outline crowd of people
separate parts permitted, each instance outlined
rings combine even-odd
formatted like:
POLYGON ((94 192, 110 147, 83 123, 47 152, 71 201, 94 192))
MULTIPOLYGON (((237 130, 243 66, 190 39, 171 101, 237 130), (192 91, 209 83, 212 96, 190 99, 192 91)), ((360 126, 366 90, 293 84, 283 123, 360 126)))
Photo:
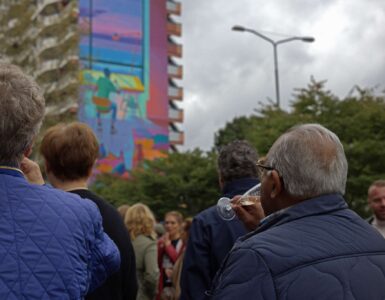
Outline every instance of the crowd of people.
POLYGON ((231 206, 237 217, 231 220, 225 220, 219 216, 216 205, 204 210, 192 219, 183 217, 179 211, 168 211, 162 220, 157 220, 149 207, 143 203, 122 206, 117 209, 89 190, 87 184, 99 151, 98 141, 91 128, 79 122, 56 125, 45 132, 39 149, 44 162, 44 178, 38 164, 29 159, 44 116, 45 102, 41 91, 33 79, 26 75, 16 66, 0 61, 0 299, 135 299, 139 300, 254 299, 385 299, 385 180, 377 180, 368 188, 368 206, 374 214, 370 219, 364 220, 351 210, 344 199, 348 167, 343 146, 336 134, 319 124, 304 124, 295 126, 282 134, 273 144, 265 157, 260 158, 255 148, 246 141, 234 141, 220 149, 218 159, 218 183, 223 196, 231 199, 231 206), (240 195, 259 183, 261 187, 260 198, 248 206, 242 205, 240 195))

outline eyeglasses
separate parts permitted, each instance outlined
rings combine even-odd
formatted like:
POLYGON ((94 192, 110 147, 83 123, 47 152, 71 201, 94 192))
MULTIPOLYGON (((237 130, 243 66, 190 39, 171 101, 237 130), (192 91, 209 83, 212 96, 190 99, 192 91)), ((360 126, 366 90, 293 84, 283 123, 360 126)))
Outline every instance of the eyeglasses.
POLYGON ((270 166, 265 165, 264 166, 263 161, 258 161, 256 164, 257 168, 258 166, 258 171, 260 178, 265 170, 270 171, 274 170, 274 168, 270 166))
POLYGON ((262 177, 265 170, 270 171, 275 170, 278 174, 280 180, 283 186, 283 178, 279 172, 278 173, 277 169, 271 166, 268 166, 264 164, 264 161, 266 160, 258 160, 258 162, 256 164, 257 168, 258 166, 258 171, 259 179, 262 180, 262 177))

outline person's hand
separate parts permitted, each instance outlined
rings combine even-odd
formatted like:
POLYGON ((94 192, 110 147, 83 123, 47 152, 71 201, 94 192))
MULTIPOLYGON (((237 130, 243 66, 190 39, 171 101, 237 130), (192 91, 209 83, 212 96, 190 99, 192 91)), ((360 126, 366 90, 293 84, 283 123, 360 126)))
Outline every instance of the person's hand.
POLYGON ((45 183, 39 166, 37 163, 31 160, 26 157, 25 156, 21 162, 20 168, 23 173, 28 181, 33 184, 43 185, 45 183))
POLYGON ((237 216, 248 230, 251 231, 255 230, 258 226, 261 220, 265 217, 264 212, 259 199, 256 201, 251 205, 243 206, 240 204, 240 200, 241 196, 235 196, 231 201, 231 205, 237 216))
POLYGON ((163 235, 162 239, 165 246, 169 246, 171 243, 170 237, 168 232, 167 232, 163 235))
POLYGON ((172 268, 165 268, 165 271, 166 277, 171 279, 172 278, 173 270, 172 268))

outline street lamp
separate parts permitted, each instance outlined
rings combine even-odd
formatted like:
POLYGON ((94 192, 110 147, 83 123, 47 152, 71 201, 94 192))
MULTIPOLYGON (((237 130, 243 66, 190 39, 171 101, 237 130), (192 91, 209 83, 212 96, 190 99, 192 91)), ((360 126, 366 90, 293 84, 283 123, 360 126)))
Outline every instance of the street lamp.
POLYGON ((296 40, 297 40, 310 43, 315 41, 316 40, 312 37, 306 37, 308 36, 300 37, 291 37, 276 41, 275 41, 264 35, 252 29, 247 28, 237 25, 236 25, 232 27, 233 32, 234 31, 245 32, 249 32, 265 40, 273 45, 274 55, 274 68, 275 76, 276 98, 276 104, 278 108, 280 107, 280 103, 279 82, 278 67, 277 50, 277 46, 280 44, 290 42, 296 40))

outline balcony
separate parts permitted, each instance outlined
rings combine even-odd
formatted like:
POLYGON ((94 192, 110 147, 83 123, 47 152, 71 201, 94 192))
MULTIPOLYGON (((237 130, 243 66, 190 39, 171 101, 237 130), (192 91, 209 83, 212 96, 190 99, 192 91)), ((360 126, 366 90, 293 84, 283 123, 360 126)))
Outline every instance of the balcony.
POLYGON ((74 31, 70 30, 63 38, 55 37, 44 38, 39 40, 37 47, 35 51, 35 55, 38 56, 42 54, 45 51, 54 47, 62 45, 70 39, 77 36, 75 35, 78 34, 74 31))
POLYGON ((170 14, 173 14, 179 16, 181 15, 181 4, 180 2, 176 2, 171 0, 168 0, 166 3, 167 12, 170 14))
POLYGON ((168 70, 168 73, 169 77, 178 79, 182 79, 183 75, 183 67, 181 65, 177 65, 171 62, 169 62, 167 70, 168 70))
POLYGON ((169 19, 167 23, 167 31, 168 35, 174 35, 180 37, 182 33, 182 25, 179 23, 177 23, 169 19))
POLYGON ((169 57, 170 56, 172 56, 180 58, 182 57, 182 47, 181 45, 176 43, 171 40, 169 40, 168 44, 168 48, 167 48, 169 57))
POLYGON ((174 100, 183 100, 183 88, 173 86, 169 86, 168 89, 168 95, 169 99, 174 100))
POLYGON ((178 122, 182 123, 184 118, 184 111, 180 109, 171 108, 170 106, 168 114, 170 122, 178 122))
POLYGON ((31 18, 32 20, 36 19, 37 16, 49 5, 59 3, 59 4, 63 1, 61 0, 37 0, 37 8, 35 12, 32 16, 31 18))
POLYGON ((59 61, 59 59, 55 59, 43 62, 38 70, 34 73, 34 77, 37 78, 47 72, 51 71, 58 70, 64 67, 69 63, 74 63, 78 61, 78 56, 74 55, 70 55, 59 61))
POLYGON ((184 132, 180 132, 169 130, 169 142, 174 145, 183 145, 184 143, 184 132))

